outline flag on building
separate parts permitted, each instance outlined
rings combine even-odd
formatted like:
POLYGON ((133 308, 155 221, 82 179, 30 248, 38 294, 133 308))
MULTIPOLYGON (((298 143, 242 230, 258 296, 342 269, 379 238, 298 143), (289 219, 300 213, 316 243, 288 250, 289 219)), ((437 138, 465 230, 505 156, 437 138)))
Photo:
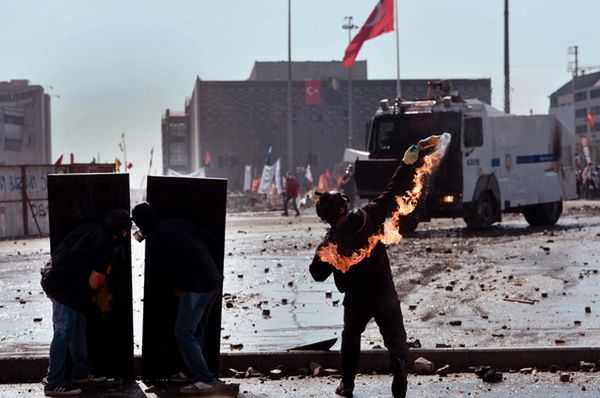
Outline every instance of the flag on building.
POLYGON ((594 119, 592 115, 589 111, 586 111, 586 117, 590 126, 591 132, 596 131, 594 119))
POLYGON ((115 158, 115 169, 117 172, 120 171, 121 164, 122 164, 120 160, 117 158, 115 158))
POLYGON ((127 169, 131 169, 133 166, 132 162, 128 162, 127 167, 127 169))
POLYGON ((64 155, 65 154, 61 154, 60 156, 55 163, 56 166, 61 166, 62 164, 63 159, 64 155))
POLYGON ((321 101, 321 95, 320 91, 321 81, 317 79, 306 79, 304 82, 304 101, 305 105, 319 105, 321 101))
POLYGON ((73 164, 75 163, 74 153, 71 152, 70 155, 70 163, 73 164))
POLYGON ((362 46, 365 41, 376 37, 384 33, 390 32, 394 30, 394 0, 379 0, 379 1, 367 20, 345 50, 345 54, 342 63, 344 67, 348 68, 352 66, 362 46))

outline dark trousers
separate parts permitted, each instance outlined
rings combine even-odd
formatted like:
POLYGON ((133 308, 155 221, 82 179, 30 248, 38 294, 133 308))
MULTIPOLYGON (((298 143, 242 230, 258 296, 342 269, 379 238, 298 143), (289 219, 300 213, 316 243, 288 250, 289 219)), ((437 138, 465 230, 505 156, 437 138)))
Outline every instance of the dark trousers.
POLYGON ((288 215, 288 203, 291 199, 293 204, 296 216, 300 214, 297 206, 296 200, 296 196, 286 196, 284 202, 284 215, 288 215))
POLYGON ((353 383, 359 361, 360 351, 361 335, 369 321, 374 318, 378 326, 389 354, 391 370, 394 376, 393 388, 395 397, 403 397, 406 392, 406 363, 408 356, 408 347, 406 343, 406 334, 399 300, 394 294, 363 307, 350 306, 344 308, 344 329, 342 335, 341 357, 342 365, 342 380, 353 383))

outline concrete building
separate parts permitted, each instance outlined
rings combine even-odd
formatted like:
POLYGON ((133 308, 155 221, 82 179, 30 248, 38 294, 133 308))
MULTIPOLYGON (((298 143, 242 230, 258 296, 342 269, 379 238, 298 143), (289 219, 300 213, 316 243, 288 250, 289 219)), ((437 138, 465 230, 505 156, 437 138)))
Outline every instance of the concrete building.
POLYGON ((163 171, 166 175, 169 169, 181 173, 189 173, 190 167, 189 135, 187 131, 188 119, 185 112, 174 112, 167 109, 162 118, 162 138, 163 160, 163 171))
POLYGON ((555 115, 562 124, 577 135, 579 141, 585 136, 588 140, 591 159, 594 164, 597 164, 600 153, 600 136, 597 131, 600 131, 600 72, 596 72, 575 77, 566 83, 556 91, 550 95, 550 106, 549 113, 555 115), (590 115, 595 129, 592 128, 592 124, 588 119, 588 112, 590 115))
POLYGON ((597 136, 596 132, 600 130, 600 72, 582 75, 570 80, 557 90, 550 95, 550 106, 549 113, 553 114, 571 131, 579 135, 597 136), (587 118, 587 112, 590 113, 596 125, 595 131, 592 131, 590 124, 587 118))
MULTIPOLYGON (((286 164, 287 94, 287 62, 256 62, 248 81, 205 81, 196 79, 191 97, 186 104, 187 126, 186 130, 189 162, 181 171, 192 172, 205 165, 207 177, 223 177, 229 179, 229 190, 240 190, 243 183, 245 165, 252 165, 254 178, 258 177, 266 158, 268 149, 272 146, 272 161, 281 158, 284 169, 286 164)), ((342 160, 344 150, 350 138, 357 150, 365 147, 367 127, 382 98, 395 98, 396 80, 367 80, 367 61, 359 61, 353 69, 352 96, 352 138, 348 136, 348 70, 341 67, 340 61, 325 62, 292 62, 292 111, 293 141, 295 168, 310 165, 314 175, 318 175, 326 169, 332 170, 333 166, 342 160)), ((491 79, 453 79, 452 83, 464 98, 478 98, 490 104, 491 98, 491 79)), ((427 93, 427 79, 402 80, 403 98, 425 97, 427 93)), ((170 150, 165 150, 167 144, 163 127, 163 151, 166 165, 171 165, 170 150)), ((282 169, 282 174, 288 170, 282 169)))
POLYGON ((12 80, 8 82, 0 82, 0 165, 26 165, 51 164, 51 129, 50 96, 44 93, 43 87, 39 85, 30 85, 28 80, 12 80))

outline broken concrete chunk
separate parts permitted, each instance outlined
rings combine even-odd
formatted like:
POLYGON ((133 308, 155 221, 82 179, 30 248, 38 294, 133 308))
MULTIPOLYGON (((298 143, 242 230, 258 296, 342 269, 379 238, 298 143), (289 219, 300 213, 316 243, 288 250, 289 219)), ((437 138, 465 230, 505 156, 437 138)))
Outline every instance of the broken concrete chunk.
POLYGON ((324 371, 323 366, 315 362, 310 362, 309 365, 309 371, 311 375, 316 377, 319 376, 323 375, 324 371))
POLYGON ((563 372, 561 372, 559 378, 560 381, 563 382, 569 382, 571 381, 571 377, 569 373, 563 372))
POLYGON ((490 383, 498 383, 503 381, 503 373, 501 372, 496 371, 496 369, 491 369, 485 373, 482 378, 483 381, 490 383))
POLYGON ((590 372, 595 366, 595 364, 590 362, 580 361, 579 364, 579 370, 583 372, 590 372))
POLYGON ((415 372, 416 373, 420 375, 430 375, 434 374, 435 370, 435 366, 433 362, 430 361, 423 357, 419 357, 414 361, 413 365, 415 372))
POLYGON ((449 325, 454 326, 460 326, 462 325, 462 321, 458 320, 455 320, 448 322, 449 325))

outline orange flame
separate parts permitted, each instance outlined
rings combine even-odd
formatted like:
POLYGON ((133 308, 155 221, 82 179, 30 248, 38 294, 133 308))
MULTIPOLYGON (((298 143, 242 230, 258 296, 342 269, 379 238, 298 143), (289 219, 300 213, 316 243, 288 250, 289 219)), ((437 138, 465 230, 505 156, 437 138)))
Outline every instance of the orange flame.
POLYGON ((366 247, 358 249, 348 256, 338 253, 338 245, 334 243, 330 242, 317 250, 317 254, 322 262, 326 262, 332 265, 337 269, 344 273, 354 265, 358 263, 370 255, 376 244, 380 241, 385 244, 393 244, 397 243, 403 238, 399 231, 400 217, 408 215, 415 210, 423 193, 423 189, 426 177, 432 173, 434 169, 438 166, 444 154, 443 150, 438 149, 431 154, 424 157, 424 164, 416 170, 413 180, 413 188, 402 196, 399 195, 395 197, 397 206, 397 210, 393 212, 392 217, 384 223, 384 233, 376 233, 368 238, 368 243, 366 247))

